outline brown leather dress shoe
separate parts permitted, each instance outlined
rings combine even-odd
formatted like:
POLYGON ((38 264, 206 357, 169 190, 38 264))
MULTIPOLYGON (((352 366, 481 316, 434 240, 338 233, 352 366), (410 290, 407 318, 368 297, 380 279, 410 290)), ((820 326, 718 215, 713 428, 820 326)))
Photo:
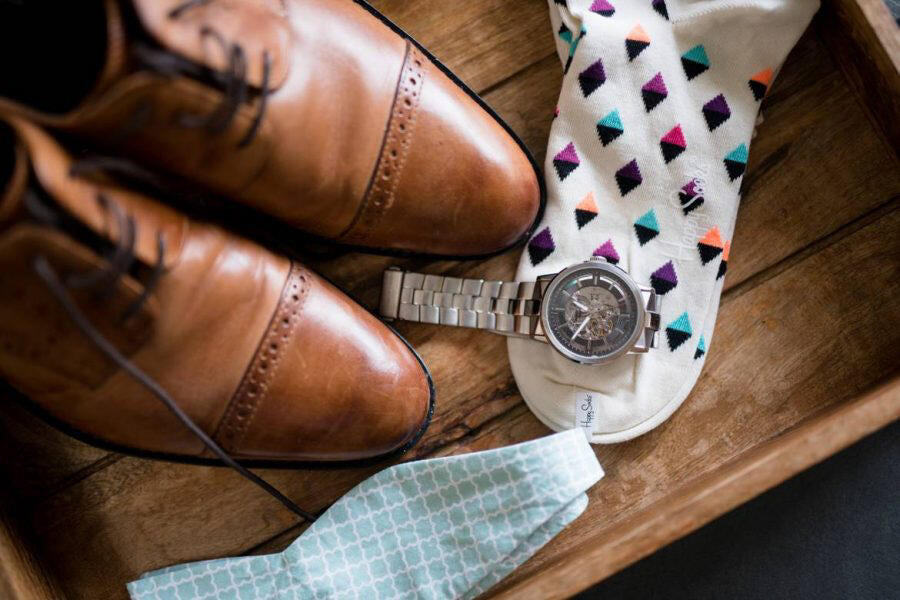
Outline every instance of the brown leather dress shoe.
POLYGON ((18 111, 35 121, 82 135, 114 152, 171 173, 272 216, 297 229, 346 244, 380 250, 473 256, 497 252, 527 238, 543 206, 543 187, 535 163, 522 144, 489 108, 422 48, 362 1, 344 0, 111 0, 54 4, 51 21, 44 10, 3 5, 0 18, 10 29, 0 43, 9 44, 9 54, 25 58, 0 80, 0 107, 18 111), (22 50, 37 33, 60 48, 48 59, 22 50))
POLYGON ((214 458, 205 434, 231 457, 266 464, 360 461, 404 450, 419 438, 430 420, 434 391, 427 370, 404 340, 335 288, 304 267, 214 226, 191 221, 176 211, 113 184, 72 176, 72 160, 54 140, 35 126, 16 118, 0 123, 0 377, 20 391, 46 416, 93 442, 126 452, 200 462, 214 458), (183 427, 173 415, 178 409, 200 432, 183 427))

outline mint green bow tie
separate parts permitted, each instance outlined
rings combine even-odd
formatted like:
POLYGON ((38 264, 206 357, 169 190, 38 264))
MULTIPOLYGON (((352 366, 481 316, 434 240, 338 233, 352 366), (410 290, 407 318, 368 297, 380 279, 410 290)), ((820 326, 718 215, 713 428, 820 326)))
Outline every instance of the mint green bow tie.
POLYGON ((488 590, 545 544, 587 508, 586 491, 604 474, 581 430, 572 430, 518 445, 470 454, 394 465, 364 481, 341 498, 283 552, 265 556, 218 559, 180 565, 148 573, 127 586, 133 600, 227 600, 355 598, 380 600, 414 598, 442 599, 473 598, 488 590))

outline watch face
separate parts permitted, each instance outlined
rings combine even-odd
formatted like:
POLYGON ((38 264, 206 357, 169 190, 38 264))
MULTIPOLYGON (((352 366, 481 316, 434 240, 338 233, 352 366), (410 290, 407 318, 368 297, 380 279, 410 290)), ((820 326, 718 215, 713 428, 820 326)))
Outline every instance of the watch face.
POLYGON ((574 361, 585 363, 598 363, 608 361, 628 351, 635 343, 643 328, 645 309, 639 289, 625 272, 609 264, 590 262, 568 268, 554 278, 545 292, 541 312, 544 329, 550 343, 563 354, 574 361))

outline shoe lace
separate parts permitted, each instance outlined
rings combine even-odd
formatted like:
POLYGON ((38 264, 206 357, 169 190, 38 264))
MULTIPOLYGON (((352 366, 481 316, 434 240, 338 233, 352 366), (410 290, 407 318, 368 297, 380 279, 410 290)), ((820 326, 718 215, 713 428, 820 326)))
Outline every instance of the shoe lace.
MULTIPOLYGON (((117 225, 118 236, 103 265, 92 270, 61 277, 44 255, 36 256, 32 265, 35 272, 75 325, 103 354, 161 401, 171 413, 223 463, 262 489, 304 520, 312 523, 317 516, 302 509, 271 484, 249 470, 232 457, 202 429, 193 420, 161 385, 119 351, 90 321, 72 297, 70 290, 94 288, 98 293, 98 301, 110 298, 119 280, 128 273, 135 260, 134 247, 136 236, 136 223, 119 205, 98 193, 97 200, 101 207, 110 212, 117 225)), ((135 315, 146 302, 165 272, 164 259, 166 246, 164 236, 158 231, 157 236, 157 258, 140 296, 127 307, 119 317, 120 323, 135 315)), ((60 214, 42 200, 36 192, 29 190, 25 198, 26 209, 39 222, 56 227, 61 227, 60 214)))
MULTIPOLYGON (((182 126, 192 128, 203 128, 214 136, 223 133, 233 121, 242 105, 247 102, 249 95, 249 86, 247 82, 247 58, 242 46, 228 41, 212 27, 205 26, 200 30, 201 37, 211 37, 219 43, 228 56, 228 63, 223 73, 213 72, 213 77, 224 89, 223 97, 218 106, 206 115, 183 114, 179 121, 182 126)), ((133 48, 138 60, 155 71, 168 76, 198 72, 197 68, 188 61, 169 52, 138 42, 133 48)), ((267 108, 270 93, 271 57, 265 49, 262 54, 262 76, 259 91, 259 100, 256 112, 247 130, 237 144, 238 149, 249 145, 257 135, 267 108)), ((168 11, 169 19, 177 19, 192 8, 207 4, 213 0, 188 0, 168 11)))

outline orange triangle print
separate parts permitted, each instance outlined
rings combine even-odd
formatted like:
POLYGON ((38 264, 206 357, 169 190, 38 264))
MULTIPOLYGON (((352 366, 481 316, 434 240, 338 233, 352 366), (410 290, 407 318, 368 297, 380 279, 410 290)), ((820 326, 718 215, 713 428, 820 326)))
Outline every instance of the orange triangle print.
POLYGON ((598 211, 593 192, 589 192, 579 203, 576 207, 576 210, 579 210, 588 212, 597 213, 598 211))
POLYGON ((751 80, 759 82, 763 84, 768 87, 772 81, 773 72, 771 68, 767 68, 759 72, 751 77, 751 80))
POLYGON ((718 248, 723 248, 723 243, 720 232, 716 226, 714 226, 700 239, 699 243, 718 248))
POLYGON ((639 23, 628 33, 626 38, 628 40, 645 42, 649 44, 651 40, 649 36, 639 23))
POLYGON ((732 242, 728 241, 726 242, 725 242, 723 251, 722 255, 722 259, 726 262, 729 258, 731 243, 732 242))

